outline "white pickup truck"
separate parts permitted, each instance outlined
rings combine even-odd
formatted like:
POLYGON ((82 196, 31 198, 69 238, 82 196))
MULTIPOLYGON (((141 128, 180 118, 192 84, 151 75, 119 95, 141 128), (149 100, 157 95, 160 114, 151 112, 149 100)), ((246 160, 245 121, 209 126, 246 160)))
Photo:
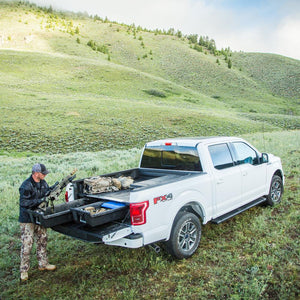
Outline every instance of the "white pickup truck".
POLYGON ((84 199, 89 199, 88 206, 105 203, 112 204, 108 213, 101 213, 86 217, 85 213, 80 213, 80 208, 70 208, 74 216, 65 223, 48 226, 56 231, 72 237, 91 242, 133 248, 164 242, 167 250, 170 254, 179 259, 190 257, 198 248, 201 236, 201 225, 210 222, 219 223, 247 209, 264 202, 270 205, 275 205, 279 203, 283 192, 284 176, 280 158, 271 154, 261 153, 243 139, 234 137, 213 137, 209 138, 185 138, 160 140, 147 143, 144 148, 138 168, 102 175, 112 177, 131 176, 133 182, 128 189, 111 192, 92 194, 87 194, 83 187, 84 183, 83 179, 72 182, 66 189, 66 200, 70 203, 84 199))

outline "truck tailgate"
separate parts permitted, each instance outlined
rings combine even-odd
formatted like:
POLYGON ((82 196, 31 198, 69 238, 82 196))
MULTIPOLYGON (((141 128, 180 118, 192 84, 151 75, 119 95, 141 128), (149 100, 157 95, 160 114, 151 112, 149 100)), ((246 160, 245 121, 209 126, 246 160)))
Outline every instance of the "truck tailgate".
POLYGON ((96 227, 92 227, 81 224, 74 223, 70 223, 58 225, 51 228, 56 231, 71 237, 81 240, 93 243, 100 243, 111 242, 127 236, 132 233, 130 225, 122 223, 111 223, 96 227))

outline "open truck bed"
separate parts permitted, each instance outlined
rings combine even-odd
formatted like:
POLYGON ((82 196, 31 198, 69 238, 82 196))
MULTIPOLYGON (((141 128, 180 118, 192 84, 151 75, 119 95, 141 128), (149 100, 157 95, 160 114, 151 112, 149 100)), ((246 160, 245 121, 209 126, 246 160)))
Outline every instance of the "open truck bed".
POLYGON ((176 182, 187 177, 192 175, 199 174, 199 172, 169 170, 149 169, 136 168, 128 170, 106 174, 100 176, 107 177, 111 177, 116 178, 124 176, 129 176, 135 181, 131 184, 129 189, 117 191, 118 192, 111 192, 95 194, 88 194, 84 193, 84 179, 77 180, 72 183, 74 191, 74 199, 78 199, 82 197, 87 197, 95 199, 104 200, 109 200, 127 203, 129 203, 130 199, 130 192, 136 192, 153 187, 171 183, 176 182))
POLYGON ((72 182, 73 195, 74 199, 68 203, 56 205, 52 213, 49 206, 45 212, 39 210, 28 210, 33 222, 46 227, 50 227, 56 231, 71 237, 94 243, 112 242, 123 237, 130 239, 140 238, 140 234, 133 234, 131 226, 130 213, 129 205, 131 193, 140 192, 150 188, 178 181, 182 178, 195 174, 195 172, 166 170, 144 169, 137 168, 103 175, 100 177, 110 177, 117 178, 121 176, 130 176, 134 181, 129 188, 113 192, 106 192, 91 194, 84 192, 84 179, 77 180, 72 182), (107 209, 101 212, 92 214, 85 209, 94 207, 95 211, 101 208, 107 209))

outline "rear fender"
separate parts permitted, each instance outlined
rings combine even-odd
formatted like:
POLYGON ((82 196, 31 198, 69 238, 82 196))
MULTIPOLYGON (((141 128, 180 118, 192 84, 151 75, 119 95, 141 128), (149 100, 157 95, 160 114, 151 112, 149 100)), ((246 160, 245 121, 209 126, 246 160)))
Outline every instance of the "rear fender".
POLYGON ((199 217, 200 220, 201 218, 201 223, 205 224, 206 222, 206 220, 205 211, 203 207, 200 203, 195 201, 191 201, 183 205, 177 212, 174 216, 172 221, 172 225, 169 230, 167 240, 169 239, 171 232, 175 222, 176 222, 176 218, 180 211, 181 212, 189 212, 194 214, 199 217))

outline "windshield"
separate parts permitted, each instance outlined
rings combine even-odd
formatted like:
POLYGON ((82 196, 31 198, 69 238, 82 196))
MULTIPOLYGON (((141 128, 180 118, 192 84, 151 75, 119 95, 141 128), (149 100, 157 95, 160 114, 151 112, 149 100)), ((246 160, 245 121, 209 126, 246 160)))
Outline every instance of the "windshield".
POLYGON ((196 147, 192 147, 172 145, 168 146, 149 146, 145 148, 142 158, 141 163, 142 168, 170 169, 180 170, 195 171, 202 171, 201 163, 200 162, 198 152, 196 147))

